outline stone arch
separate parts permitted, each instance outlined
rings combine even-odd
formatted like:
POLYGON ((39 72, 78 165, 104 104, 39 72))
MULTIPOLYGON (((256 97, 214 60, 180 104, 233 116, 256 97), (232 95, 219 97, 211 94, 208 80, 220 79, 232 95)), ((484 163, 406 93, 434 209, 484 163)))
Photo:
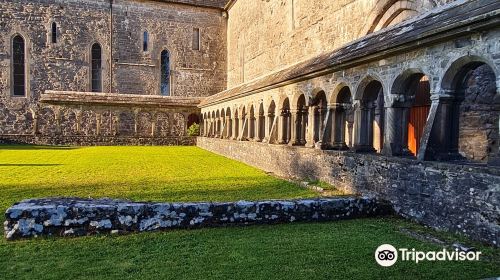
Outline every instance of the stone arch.
POLYGON ((187 124, 188 129, 190 127, 194 124, 200 124, 200 117, 199 115, 195 113, 191 113, 188 117, 187 124))
POLYGON ((231 108, 227 106, 225 114, 227 128, 226 133, 226 138, 229 139, 232 137, 233 137, 233 121, 231 113, 231 108))
POLYGON ((166 137, 170 136, 170 118, 168 114, 164 112, 158 112, 156 115, 156 127, 155 131, 156 135, 162 137, 166 137))
POLYGON ((300 91, 296 91, 293 95, 291 99, 291 103, 292 109, 298 109, 297 104, 299 103, 299 99, 303 99, 305 102, 304 106, 308 106, 309 102, 310 96, 300 91))
POLYGON ((440 102, 425 155, 425 159, 450 160, 466 160, 483 163, 494 160, 498 155, 500 99, 496 82, 498 78, 494 67, 481 57, 475 56, 466 56, 453 61, 443 76, 441 84, 442 91, 436 98, 440 102))
POLYGON ((43 135, 48 136, 55 136, 57 133, 56 117, 53 109, 49 107, 44 107, 38 111, 38 132, 43 135))
POLYGON ((296 108, 292 112, 292 145, 298 146, 302 146, 306 144, 306 132, 308 121, 308 106, 307 108, 308 101, 305 94, 300 93, 300 95, 294 96, 292 106, 292 108, 296 108))
MULTIPOLYGON (((350 86, 347 82, 343 81, 341 82, 340 82, 335 86, 333 91, 327 96, 329 105, 330 104, 341 103, 352 103, 352 98, 355 96, 352 96, 352 89, 351 91, 352 86, 350 86), (344 94, 346 93, 341 91, 346 89, 350 90, 349 91, 351 101, 347 102, 339 102, 339 95, 344 94)), ((346 96, 340 96, 341 99, 345 97, 346 96)), ((345 101, 347 100, 342 100, 345 101)))
POLYGON ((340 82, 335 88, 330 97, 329 102, 332 109, 331 114, 332 112, 332 148, 335 149, 342 150, 352 146, 354 116, 354 112, 352 104, 353 102, 353 97, 350 86, 344 82, 340 82))
POLYGON ((142 111, 138 113, 137 118, 137 134, 141 136, 151 136, 152 134, 152 129, 153 125, 151 113, 143 111, 142 111))
POLYGON ((279 110, 280 114, 278 124, 278 143, 281 144, 287 144, 290 142, 291 136, 291 106, 289 97, 284 96, 281 101, 280 104, 280 108, 279 110))
POLYGON ((377 74, 375 73, 369 73, 359 80, 357 84, 354 88, 354 94, 353 101, 358 101, 362 99, 363 95, 368 84, 373 81, 377 81, 382 85, 382 89, 384 94, 384 101, 385 99, 387 90, 382 78, 377 74))
POLYGON ((269 124, 267 126, 267 137, 269 138, 268 141, 271 142, 272 140, 273 129, 276 129, 277 124, 275 120, 276 120, 276 104, 273 98, 271 100, 267 109, 267 120, 269 120, 265 123, 269 124))
POLYGON ((265 113, 264 106, 263 102, 259 102, 257 114, 257 121, 256 136, 256 140, 258 141, 262 141, 265 137, 265 132, 266 118, 265 113))
POLYGON ((215 125, 215 135, 216 137, 220 137, 221 133, 221 116, 220 111, 218 108, 215 112, 215 121, 214 119, 215 125))
MULTIPOLYGON (((118 130, 118 134, 122 136, 131 136, 135 134, 135 125, 136 119, 134 113, 131 111, 124 111, 119 113, 118 130)), ((110 113, 112 112, 108 112, 106 114, 110 113)), ((109 116, 111 117, 111 113, 109 116)), ((103 116, 104 118, 104 113, 103 116)))
POLYGON ((61 111, 60 117, 61 117, 60 123, 61 127, 61 131, 63 135, 73 135, 77 134, 77 118, 76 114, 73 110, 69 109, 66 109, 61 111))
POLYGON ((391 155, 410 155, 417 156, 421 143, 431 106, 431 93, 430 78, 421 69, 407 69, 397 76, 392 85, 390 95, 391 102, 390 106, 387 110, 387 120, 386 124, 387 130, 384 149, 386 154, 391 155))
POLYGON ((248 119, 248 115, 247 109, 245 105, 240 105, 240 111, 239 109, 240 114, 239 125, 239 129, 237 130, 238 136, 238 140, 246 140, 247 136, 248 128, 248 122, 247 124, 248 119))
POLYGON ((248 129, 248 138, 252 140, 255 139, 256 135, 255 128, 256 130, 256 123, 255 108, 253 104, 250 104, 249 107, 249 113, 248 122, 249 120, 248 129))
POLYGON ((312 137, 313 137, 312 141, 315 143, 321 142, 318 144, 322 145, 323 141, 323 135, 325 131, 325 121, 327 117, 328 111, 328 101, 326 92, 322 88, 314 89, 309 100, 309 110, 308 114, 313 114, 309 118, 308 126, 313 132, 312 137))
POLYGON ((95 112, 91 110, 85 110, 82 112, 81 121, 81 134, 86 136, 90 136, 97 135, 97 116, 95 112))
POLYGON ((234 110, 233 123, 233 128, 232 139, 236 140, 239 136, 240 123, 239 122, 240 119, 238 107, 236 106, 234 110))
POLYGON ((176 136, 185 136, 186 134, 186 123, 184 115, 180 113, 174 113, 172 116, 171 135, 176 136))
POLYGON ((382 1, 377 1, 377 3, 366 19, 364 26, 359 35, 361 37, 384 28, 401 22, 415 16, 424 11, 434 8, 437 5, 431 0, 421 1, 395 0, 386 0, 382 1))
POLYGON ((458 81, 457 80, 468 72, 472 69, 477 68, 478 65, 487 65, 492 71, 496 77, 496 79, 500 79, 500 70, 495 67, 495 63, 486 58, 482 56, 476 55, 466 55, 458 58, 452 61, 448 64, 445 72, 441 80, 441 89, 445 90, 454 90, 458 81))
POLYGON ((359 101, 355 113, 355 150, 358 152, 381 152, 383 144, 385 110, 384 109, 384 91, 382 82, 374 78, 371 75, 364 78, 360 83, 357 89, 355 99, 359 101))

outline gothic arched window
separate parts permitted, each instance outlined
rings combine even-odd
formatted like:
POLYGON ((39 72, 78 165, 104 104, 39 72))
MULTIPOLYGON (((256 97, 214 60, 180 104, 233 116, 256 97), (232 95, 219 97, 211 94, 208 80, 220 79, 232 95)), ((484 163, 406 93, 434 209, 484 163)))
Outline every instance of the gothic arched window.
POLYGON ((102 51, 101 46, 97 43, 96 43, 92 45, 91 54, 91 91, 94 92, 102 92, 102 51))
POLYGON ((15 96, 25 96, 26 90, 26 79, 25 50, 25 42, 22 36, 16 35, 12 41, 12 67, 13 87, 12 94, 15 96))
POLYGON ((149 35, 147 31, 146 30, 143 34, 143 51, 146 52, 148 51, 149 35))
POLYGON ((55 44, 57 43, 57 25, 54 21, 51 26, 51 41, 54 45, 55 44))
POLYGON ((161 91, 161 95, 168 96, 170 95, 170 56, 168 50, 163 50, 161 53, 161 82, 160 87, 161 91))

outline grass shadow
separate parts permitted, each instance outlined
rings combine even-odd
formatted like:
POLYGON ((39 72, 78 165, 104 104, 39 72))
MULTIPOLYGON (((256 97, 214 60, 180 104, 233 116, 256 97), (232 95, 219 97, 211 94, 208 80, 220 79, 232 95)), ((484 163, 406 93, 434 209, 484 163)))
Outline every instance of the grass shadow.
POLYGON ((63 164, 0 164, 0 167, 38 167, 55 166, 60 166, 63 164))
POLYGON ((15 144, 0 144, 0 150, 72 150, 79 149, 79 147, 69 146, 57 146, 39 145, 35 145, 15 144))

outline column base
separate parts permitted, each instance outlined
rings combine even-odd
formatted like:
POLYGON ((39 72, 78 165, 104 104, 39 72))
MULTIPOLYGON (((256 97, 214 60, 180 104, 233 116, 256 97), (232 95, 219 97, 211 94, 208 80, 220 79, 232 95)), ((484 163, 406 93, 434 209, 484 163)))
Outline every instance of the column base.
POLYGON ((299 141, 292 141, 287 145, 294 146, 304 146, 304 144, 299 141))
POLYGON ((368 145, 355 145, 353 150, 357 153, 376 153, 376 151, 372 146, 368 145))
POLYGON ((338 143, 334 143, 331 145, 331 149, 336 150, 348 150, 349 148, 346 144, 345 142, 340 142, 338 143))

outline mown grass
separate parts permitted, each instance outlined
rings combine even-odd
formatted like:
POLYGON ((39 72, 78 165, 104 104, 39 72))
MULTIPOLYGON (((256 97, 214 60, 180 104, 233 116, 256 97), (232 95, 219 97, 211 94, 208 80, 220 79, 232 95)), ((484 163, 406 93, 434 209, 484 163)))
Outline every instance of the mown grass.
POLYGON ((298 187, 294 184, 268 175, 257 169, 195 147, 82 147, 0 146, 0 210, 5 210, 13 203, 26 198, 56 196, 101 197, 126 198, 135 200, 154 201, 227 201, 310 197, 317 196, 314 192, 298 187))
MULTIPOLYGON (((0 239, 0 279, 231 279, 478 279, 500 275, 500 263, 499 250, 475 244, 484 254, 481 262, 424 262, 420 263, 400 262, 389 268, 381 268, 374 260, 374 250, 383 243, 420 250, 439 250, 443 246, 417 240, 400 231, 402 227, 417 232, 434 234, 452 243, 457 237, 431 231, 404 220, 392 218, 379 218, 325 223, 219 228, 195 230, 183 230, 122 236, 99 236, 79 238, 47 238, 10 242, 0 239)), ((117 197, 138 200, 177 201, 230 201, 242 199, 292 198, 317 196, 312 192, 302 189, 293 184, 267 175, 261 171, 193 147, 118 147, 62 148, 23 146, 0 146, 0 207, 3 211, 14 202, 25 198, 49 196, 117 197)))

